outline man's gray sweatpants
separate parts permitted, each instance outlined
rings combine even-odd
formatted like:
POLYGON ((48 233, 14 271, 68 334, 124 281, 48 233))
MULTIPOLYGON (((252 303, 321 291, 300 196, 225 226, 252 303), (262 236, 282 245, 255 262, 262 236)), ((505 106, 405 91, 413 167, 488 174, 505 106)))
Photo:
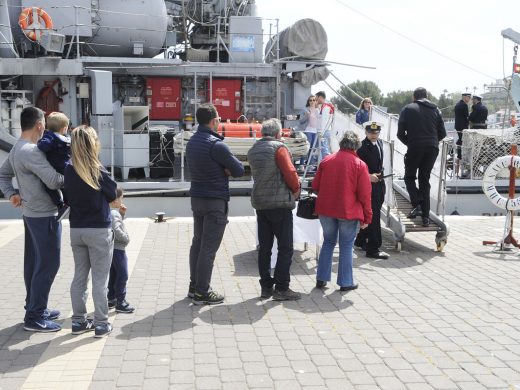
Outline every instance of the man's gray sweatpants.
POLYGON ((92 294, 95 308, 94 317, 94 325, 99 325, 108 322, 108 312, 107 289, 108 281, 112 258, 114 242, 114 236, 111 228, 70 228, 70 237, 75 266, 75 271, 70 290, 73 312, 72 321, 78 322, 82 322, 86 321, 87 315, 86 303, 88 295, 88 289, 89 271, 92 271, 92 294))

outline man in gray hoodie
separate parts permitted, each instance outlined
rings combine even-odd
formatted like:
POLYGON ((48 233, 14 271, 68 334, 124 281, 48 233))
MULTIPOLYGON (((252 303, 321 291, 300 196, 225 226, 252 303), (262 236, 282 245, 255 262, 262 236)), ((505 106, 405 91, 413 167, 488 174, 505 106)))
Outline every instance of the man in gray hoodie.
POLYGON ((399 117, 397 137, 403 144, 407 145, 407 152, 405 156, 405 175, 404 180, 413 208, 407 217, 412 218, 422 215, 422 226, 429 227, 430 195, 430 175, 439 151, 439 142, 447 136, 442 115, 438 107, 427 99, 427 92, 425 88, 419 87, 413 93, 414 101, 403 108, 399 117), (419 189, 415 184, 418 175, 419 189))
POLYGON ((47 307, 49 292, 60 265, 61 231, 61 223, 57 221, 57 207, 46 192, 45 187, 57 190, 63 186, 63 176, 55 171, 46 158, 45 154, 38 149, 37 142, 42 137, 45 127, 44 111, 34 107, 27 107, 22 112, 20 118, 22 133, 19 139, 13 147, 8 157, 0 167, 0 190, 14 207, 22 207, 22 211, 25 231, 24 276, 26 291, 24 330, 38 332, 56 332, 62 328, 52 320, 59 318, 60 312, 56 310, 49 310, 47 307), (12 178, 16 176, 18 189, 13 188, 12 178))

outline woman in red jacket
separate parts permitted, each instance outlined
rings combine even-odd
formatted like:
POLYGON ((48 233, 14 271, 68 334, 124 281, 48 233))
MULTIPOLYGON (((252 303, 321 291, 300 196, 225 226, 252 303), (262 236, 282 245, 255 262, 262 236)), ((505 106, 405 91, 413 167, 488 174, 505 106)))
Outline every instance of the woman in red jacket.
POLYGON ((337 153, 327 156, 320 164, 315 178, 312 184, 313 190, 319 194, 316 203, 316 211, 323 229, 324 241, 319 256, 316 288, 324 288, 331 279, 332 259, 335 246, 338 241, 338 232, 340 249, 337 282, 341 291, 348 291, 358 288, 357 284, 354 285, 352 267, 353 244, 359 228, 364 229, 371 221, 372 216, 371 203, 371 185, 367 165, 356 156, 356 151, 361 145, 359 138, 353 131, 346 131, 340 142, 340 149, 337 153))

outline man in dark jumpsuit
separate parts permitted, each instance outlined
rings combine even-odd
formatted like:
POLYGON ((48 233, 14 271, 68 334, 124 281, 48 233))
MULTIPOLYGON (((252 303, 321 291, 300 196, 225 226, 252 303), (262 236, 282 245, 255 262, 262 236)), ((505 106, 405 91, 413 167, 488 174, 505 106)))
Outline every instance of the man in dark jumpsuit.
POLYGON ((473 103, 471 112, 469 115, 470 129, 487 129, 487 122, 488 110, 486 106, 482 104, 482 97, 478 95, 473 95, 472 101, 473 103))
POLYGON ((469 127, 469 109, 468 104, 471 97, 471 93, 462 93, 462 99, 456 104, 454 109, 455 117, 455 130, 457 131, 458 139, 456 143, 457 145, 457 156, 460 161, 461 157, 462 142, 463 134, 463 130, 468 129, 469 127))
POLYGON ((439 152, 439 142, 447 136, 442 115, 438 107, 427 99, 427 90, 419 86, 413 93, 414 102, 405 106, 401 112, 399 119, 397 137, 401 142, 407 146, 407 151, 405 157, 405 172, 404 179, 413 209, 408 213, 408 218, 414 219, 418 216, 422 216, 422 226, 429 227, 430 197, 430 175, 439 152), (418 177, 419 188, 415 185, 418 177))
POLYGON ((355 241, 355 245, 366 250, 366 257, 378 259, 388 259, 389 255, 379 249, 382 244, 380 217, 380 211, 384 201, 385 191, 385 184, 383 178, 383 144, 379 137, 381 129, 381 125, 376 122, 366 122, 364 125, 366 133, 366 138, 362 141, 361 146, 357 151, 358 157, 367 164, 370 176, 370 180, 372 185, 371 204, 373 214, 372 221, 366 229, 360 230, 355 241))

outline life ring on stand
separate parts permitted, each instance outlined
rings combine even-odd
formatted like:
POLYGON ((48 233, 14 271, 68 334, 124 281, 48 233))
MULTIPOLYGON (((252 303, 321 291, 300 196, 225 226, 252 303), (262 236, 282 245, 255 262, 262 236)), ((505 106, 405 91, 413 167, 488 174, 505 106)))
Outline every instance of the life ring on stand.
POLYGON ((495 184, 496 177, 499 172, 504 169, 507 169, 511 166, 516 169, 520 169, 520 157, 515 155, 515 156, 510 155, 500 157, 493 161, 487 168, 484 174, 482 185, 483 191, 489 200, 496 206, 507 211, 516 210, 520 210, 520 196, 510 199, 501 195, 497 190, 495 184))
POLYGON ((28 7, 24 8, 19 17, 18 23, 21 28, 26 36, 33 41, 41 41, 42 31, 47 30, 53 29, 53 24, 52 19, 48 13, 41 8, 37 7, 28 7))

